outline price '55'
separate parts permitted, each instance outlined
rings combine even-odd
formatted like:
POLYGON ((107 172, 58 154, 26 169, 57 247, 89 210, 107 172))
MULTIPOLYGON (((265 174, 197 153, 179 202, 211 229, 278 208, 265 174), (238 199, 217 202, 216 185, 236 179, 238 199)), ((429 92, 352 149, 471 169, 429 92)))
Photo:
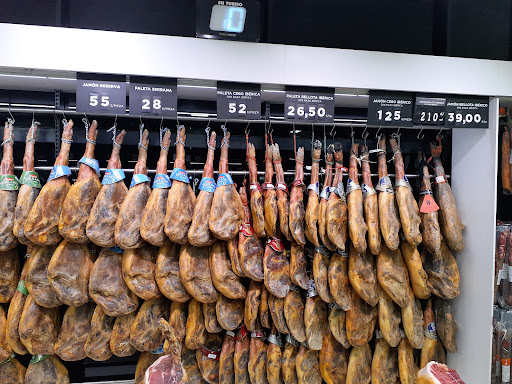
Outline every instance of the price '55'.
POLYGON ((110 103, 108 95, 102 95, 99 101, 98 97, 99 98, 98 94, 90 94, 89 103, 89 105, 93 107, 98 106, 99 103, 101 103, 101 106, 104 107, 108 107, 110 103))

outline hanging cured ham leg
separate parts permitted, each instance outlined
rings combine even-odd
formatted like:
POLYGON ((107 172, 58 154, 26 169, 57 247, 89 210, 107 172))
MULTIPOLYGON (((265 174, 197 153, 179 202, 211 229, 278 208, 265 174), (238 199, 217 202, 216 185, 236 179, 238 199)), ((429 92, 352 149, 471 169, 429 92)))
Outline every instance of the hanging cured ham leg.
POLYGON ((340 250, 345 250, 345 245, 347 238, 347 232, 348 210, 343 183, 343 171, 346 171, 342 164, 343 156, 341 143, 335 143, 335 150, 336 170, 332 186, 333 190, 330 194, 326 209, 327 221, 327 234, 332 243, 340 250))
MULTIPOLYGON (((191 225, 187 235, 189 243, 198 247, 212 245, 216 240, 209 228, 209 221, 212 203, 216 186, 213 178, 214 174, 213 163, 215 153, 216 139, 216 133, 212 132, 207 143, 208 149, 206 162, 203 170, 202 179, 199 185, 200 192, 197 198, 191 225)), ((209 128, 207 128, 207 135, 209 132, 209 128)))
POLYGON ((23 160, 23 173, 20 179, 21 186, 18 193, 18 197, 15 210, 15 218, 13 230, 14 235, 18 238, 19 242, 23 244, 30 245, 30 241, 26 236, 24 230, 24 225, 30 211, 41 189, 41 183, 34 167, 34 158, 35 136, 39 123, 34 121, 27 134, 25 148, 25 154, 23 160))
POLYGON ((0 251, 7 251, 17 246, 18 240, 13 233, 13 229, 15 221, 15 210, 18 198, 19 182, 14 174, 14 167, 13 148, 14 144, 13 123, 10 119, 5 123, 4 134, 4 139, 2 143, 3 148, 3 157, 0 166, 0 251))
POLYGON ((279 238, 275 237, 268 239, 263 260, 264 274, 264 283, 270 293, 279 298, 285 298, 288 293, 291 284, 290 273, 290 266, 286 251, 284 249, 279 238))
POLYGON ((217 301, 218 293, 213 285, 212 278, 209 266, 209 256, 207 247, 194 247, 187 243, 181 246, 179 258, 179 272, 182 284, 188 292, 191 295, 198 301, 204 303, 213 303, 217 301))
POLYGON ((317 247, 320 246, 317 223, 319 215, 319 164, 321 152, 321 142, 317 139, 313 145, 311 175, 311 184, 307 187, 308 191, 308 200, 306 208, 305 219, 306 226, 305 230, 306 238, 317 247))
POLYGON ((179 126, 177 131, 176 148, 176 158, 173 171, 171 175, 173 182, 168 195, 164 229, 165 232, 172 242, 184 245, 187 241, 187 236, 191 225, 196 203, 196 197, 190 185, 188 177, 185 168, 185 144, 186 134, 184 126, 179 126))
POLYGON ((277 203, 279 215, 279 226, 282 236, 288 240, 292 240, 292 237, 290 233, 289 223, 290 207, 290 203, 288 197, 288 189, 285 183, 281 156, 280 153, 279 146, 277 143, 273 145, 273 159, 276 176, 276 185, 277 203))
POLYGON ((167 174, 167 162, 171 136, 170 131, 166 131, 160 145, 161 148, 160 155, 157 165, 156 174, 153 185, 153 189, 145 207, 140 230, 141 237, 152 245, 162 247, 168 240, 164 230, 164 226, 166 207, 168 195, 168 190, 171 185, 170 179, 167 174))
POLYGON ((70 188, 70 183, 66 176, 71 173, 68 167, 69 153, 71 145, 73 133, 73 121, 66 122, 62 136, 62 142, 61 149, 49 178, 37 198, 29 214, 25 223, 25 234, 30 241, 37 245, 56 245, 62 238, 58 230, 59 221, 63 202, 70 188))
POLYGON ((391 180, 388 176, 386 157, 386 140, 384 135, 381 135, 379 139, 379 146, 380 152, 378 158, 378 165, 379 181, 377 189, 380 191, 378 199, 379 207, 379 219, 382 236, 385 243, 390 250, 395 250, 399 247, 400 241, 399 236, 400 222, 397 209, 391 180))
POLYGON ((113 142, 113 149, 107 166, 107 170, 102 181, 103 185, 94 203, 87 223, 86 230, 87 236, 92 242, 101 247, 112 247, 116 245, 115 238, 115 225, 119 214, 120 208, 126 196, 128 190, 123 180, 125 178, 120 159, 120 149, 126 133, 123 129, 117 136, 113 142))
POLYGON ((230 299, 244 299, 246 296, 246 289, 241 283, 239 277, 235 275, 232 269, 230 261, 227 255, 226 247, 224 243, 218 241, 210 247, 209 264, 213 283, 216 289, 225 296, 230 299))
POLYGON ((79 162, 80 166, 78 176, 76 181, 71 187, 63 203, 59 224, 59 231, 63 238, 74 243, 86 243, 90 241, 86 235, 86 225, 95 200, 101 188, 101 184, 99 180, 99 166, 98 162, 94 157, 94 152, 96 144, 97 130, 97 123, 94 119, 89 129, 87 120, 84 119, 87 137, 86 149, 84 155, 79 162))
POLYGON ((330 240, 327 233, 327 214, 326 214, 332 181, 333 176, 332 173, 334 146, 330 145, 327 149, 326 157, 325 162, 326 162, 325 175, 323 189, 320 195, 319 211, 318 222, 318 234, 323 245, 327 247, 329 250, 333 251, 337 248, 330 240))
POLYGON ((262 186, 264 199, 265 230, 268 237, 276 236, 278 211, 277 198, 276 192, 273 183, 274 168, 272 164, 273 156, 273 147, 267 144, 265 156, 265 181, 262 186))
POLYGON ((396 179, 396 200, 398 204, 402 227, 403 232, 408 242, 416 246, 422 242, 422 236, 419 228, 421 221, 419 215, 418 205, 412 193, 412 189, 405 175, 404 165, 401 150, 397 139, 391 137, 390 142, 391 148, 393 152, 393 157, 395 165, 396 179))
POLYGON ((362 190, 364 198, 364 210, 368 232, 368 244, 370 252, 374 255, 378 255, 381 249, 381 235, 379 221, 379 215, 378 198, 377 193, 373 186, 371 175, 368 147, 364 146, 361 148, 362 166, 362 173, 363 181, 362 190))
POLYGON ((454 252, 461 252, 464 248, 464 243, 463 232, 466 228, 462 223, 458 213, 454 196, 446 177, 445 171, 440 158, 442 148, 441 145, 437 146, 432 145, 431 149, 436 176, 436 200, 439 205, 439 222, 443 236, 450 249, 454 252))
POLYGON ((438 212, 439 208, 435 202, 433 197, 433 193, 431 187, 430 176, 427 163, 426 163, 424 154, 420 153, 418 159, 422 167, 423 176, 419 202, 422 233, 422 243, 438 260, 441 250, 441 245, 442 237, 438 217, 438 212))
POLYGON ((228 170, 228 155, 229 141, 230 133, 225 131, 225 135, 221 145, 221 156, 219 164, 219 173, 217 189, 215 191, 210 214, 209 223, 210 229, 215 237, 221 240, 231 240, 237 235, 244 215, 243 206, 240 196, 238 193, 228 170))
POLYGON ((249 171, 249 178, 250 184, 249 188, 250 192, 250 207, 253 219, 253 225, 256 235, 261 238, 266 236, 265 229, 265 212, 263 192, 258 182, 256 158, 255 148, 252 143, 248 143, 247 156, 249 171))
POLYGON ((303 179, 304 148, 301 147, 297 150, 295 159, 296 163, 295 176, 295 180, 293 183, 290 195, 290 208, 289 225, 291 234, 294 240, 300 245, 305 245, 306 241, 305 234, 305 213, 303 197, 304 186, 303 179))
POLYGON ((240 257, 240 266, 244 274, 244 275, 257 282, 262 281, 264 277, 263 262, 263 258, 264 250, 260 240, 255 236, 255 232, 251 225, 251 212, 248 205, 249 203, 245 186, 240 188, 240 195, 242 200, 244 211, 244 219, 239 234, 238 248, 240 257))
POLYGON ((353 143, 352 146, 350 159, 349 178, 347 185, 348 222, 349 232, 350 238, 357 252, 364 253, 367 247, 366 238, 366 234, 368 227, 364 220, 363 209, 363 194, 358 181, 358 166, 357 162, 358 148, 358 143, 353 143))
MULTIPOLYGON (((135 166, 132 180, 130 188, 120 208, 115 228, 115 240, 118 246, 124 249, 133 249, 141 247, 144 243, 144 241, 140 234, 140 227, 142 220, 144 209, 151 193, 151 190, 148 184, 149 180, 147 176, 147 168, 146 164, 149 141, 148 137, 149 131, 145 130, 143 131, 139 145, 139 153, 138 160, 135 166)), ((143 129, 143 124, 140 128, 143 129)))

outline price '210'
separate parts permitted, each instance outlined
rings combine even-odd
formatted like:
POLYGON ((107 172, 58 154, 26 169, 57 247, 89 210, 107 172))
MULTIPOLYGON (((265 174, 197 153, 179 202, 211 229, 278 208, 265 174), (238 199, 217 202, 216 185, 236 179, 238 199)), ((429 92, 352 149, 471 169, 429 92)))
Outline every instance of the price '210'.
POLYGON ((377 110, 377 116, 378 120, 389 121, 399 121, 401 118, 401 112, 400 110, 396 110, 393 112, 389 111, 377 110))

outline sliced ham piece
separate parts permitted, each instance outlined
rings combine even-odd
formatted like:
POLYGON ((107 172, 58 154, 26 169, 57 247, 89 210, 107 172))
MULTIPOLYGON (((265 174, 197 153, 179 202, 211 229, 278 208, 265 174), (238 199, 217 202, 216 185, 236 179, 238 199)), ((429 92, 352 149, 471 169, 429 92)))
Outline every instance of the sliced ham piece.
POLYGON ((228 172, 228 153, 230 133, 227 131, 221 145, 221 157, 219 163, 219 175, 217 188, 214 194, 209 220, 209 227, 215 237, 221 240, 231 240, 237 235, 243 219, 244 213, 242 201, 228 172))
POLYGON ((23 173, 20 181, 22 184, 18 192, 18 197, 16 205, 13 232, 18 239, 20 243, 27 245, 31 244, 30 240, 26 237, 24 230, 24 225, 30 211, 41 189, 39 180, 36 174, 31 174, 28 172, 34 172, 34 157, 35 137, 39 123, 33 121, 32 125, 27 134, 25 148, 25 152, 23 160, 23 172, 27 172, 27 180, 33 180, 33 183, 23 183, 23 173))
MULTIPOLYGON (((32 207, 25 223, 25 234, 30 241, 34 244, 43 246, 56 245, 62 238, 59 232, 58 228, 63 202, 70 188, 70 183, 67 177, 63 175, 47 182, 43 187, 32 207)), ((69 155, 73 133, 73 121, 69 120, 65 126, 62 135, 62 142, 60 151, 54 165, 68 167, 69 155)), ((56 172, 57 176, 61 174, 56 172)))
POLYGON ((191 224, 187 235, 188 241, 191 245, 199 247, 212 245, 216 240, 209 228, 209 221, 215 188, 215 184, 213 180, 214 172, 213 164, 215 152, 216 140, 216 133, 212 132, 209 138, 208 146, 207 159, 203 169, 202 180, 199 186, 200 191, 196 201, 191 224))
MULTIPOLYGON (((123 179, 107 184, 109 180, 104 177, 103 182, 104 184, 96 198, 89 217, 86 228, 87 237, 98 246, 103 247, 113 247, 116 245, 115 238, 115 227, 121 206, 125 198, 128 190, 123 179)), ((111 155, 106 168, 111 172, 115 172, 122 169, 120 158, 120 149, 126 133, 123 129, 115 139, 111 155)))
MULTIPOLYGON (((164 231, 164 224, 169 187, 157 186, 153 185, 153 189, 145 207, 140 229, 141 238, 153 245, 161 247, 169 241, 164 231)), ((160 155, 157 165, 155 183, 159 178, 167 177, 167 162, 171 136, 170 131, 166 131, 162 140, 160 155)))
POLYGON ((417 384, 464 384, 464 383, 456 371, 448 368, 445 364, 440 364, 436 362, 430 362, 422 369, 418 373, 417 384))
POLYGON ((249 142, 248 147, 248 156, 249 178, 250 186, 249 184, 250 196, 250 207, 253 219, 253 226, 257 237, 262 238, 266 236, 265 229, 265 212, 263 192, 258 181, 255 148, 253 144, 249 142))
POLYGON ((173 181, 168 194, 164 230, 171 241, 179 244, 183 244, 187 243, 187 237, 192 221, 196 203, 196 197, 188 181, 185 169, 185 147, 186 131, 184 126, 180 126, 177 133, 176 148, 176 158, 172 175, 173 181))

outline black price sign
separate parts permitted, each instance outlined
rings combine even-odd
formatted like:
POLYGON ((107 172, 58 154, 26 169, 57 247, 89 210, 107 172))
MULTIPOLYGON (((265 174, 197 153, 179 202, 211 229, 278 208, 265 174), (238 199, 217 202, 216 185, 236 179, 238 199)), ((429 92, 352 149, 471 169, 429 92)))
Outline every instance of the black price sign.
POLYGON ((217 117, 220 119, 238 119, 247 120, 260 119, 261 115, 261 91, 259 86, 255 87, 225 86, 219 85, 217 89, 217 117))
POLYGON ((296 121, 300 120, 322 122, 334 122, 334 89, 329 90, 313 91, 303 91, 287 90, 285 96, 285 120, 290 121, 296 121))
POLYGON ((389 94, 378 92, 370 92, 369 97, 367 124, 375 126, 413 126, 413 107, 412 103, 413 99, 411 95, 403 94, 389 94))
POLYGON ((444 125, 445 112, 446 104, 446 98, 422 97, 417 96, 414 111, 414 123, 424 125, 444 125))
POLYGON ((177 83, 176 79, 151 78, 136 77, 132 76, 130 79, 129 98, 129 111, 130 115, 143 116, 150 116, 173 117, 177 117, 177 83))
POLYGON ((76 112, 108 114, 126 114, 126 81, 117 81, 103 80, 107 77, 101 75, 95 76, 88 75, 83 78, 79 75, 77 79, 76 100, 76 112))
POLYGON ((485 97, 477 98, 448 98, 447 101, 446 106, 445 127, 450 128, 488 128, 489 108, 489 99, 485 97))

